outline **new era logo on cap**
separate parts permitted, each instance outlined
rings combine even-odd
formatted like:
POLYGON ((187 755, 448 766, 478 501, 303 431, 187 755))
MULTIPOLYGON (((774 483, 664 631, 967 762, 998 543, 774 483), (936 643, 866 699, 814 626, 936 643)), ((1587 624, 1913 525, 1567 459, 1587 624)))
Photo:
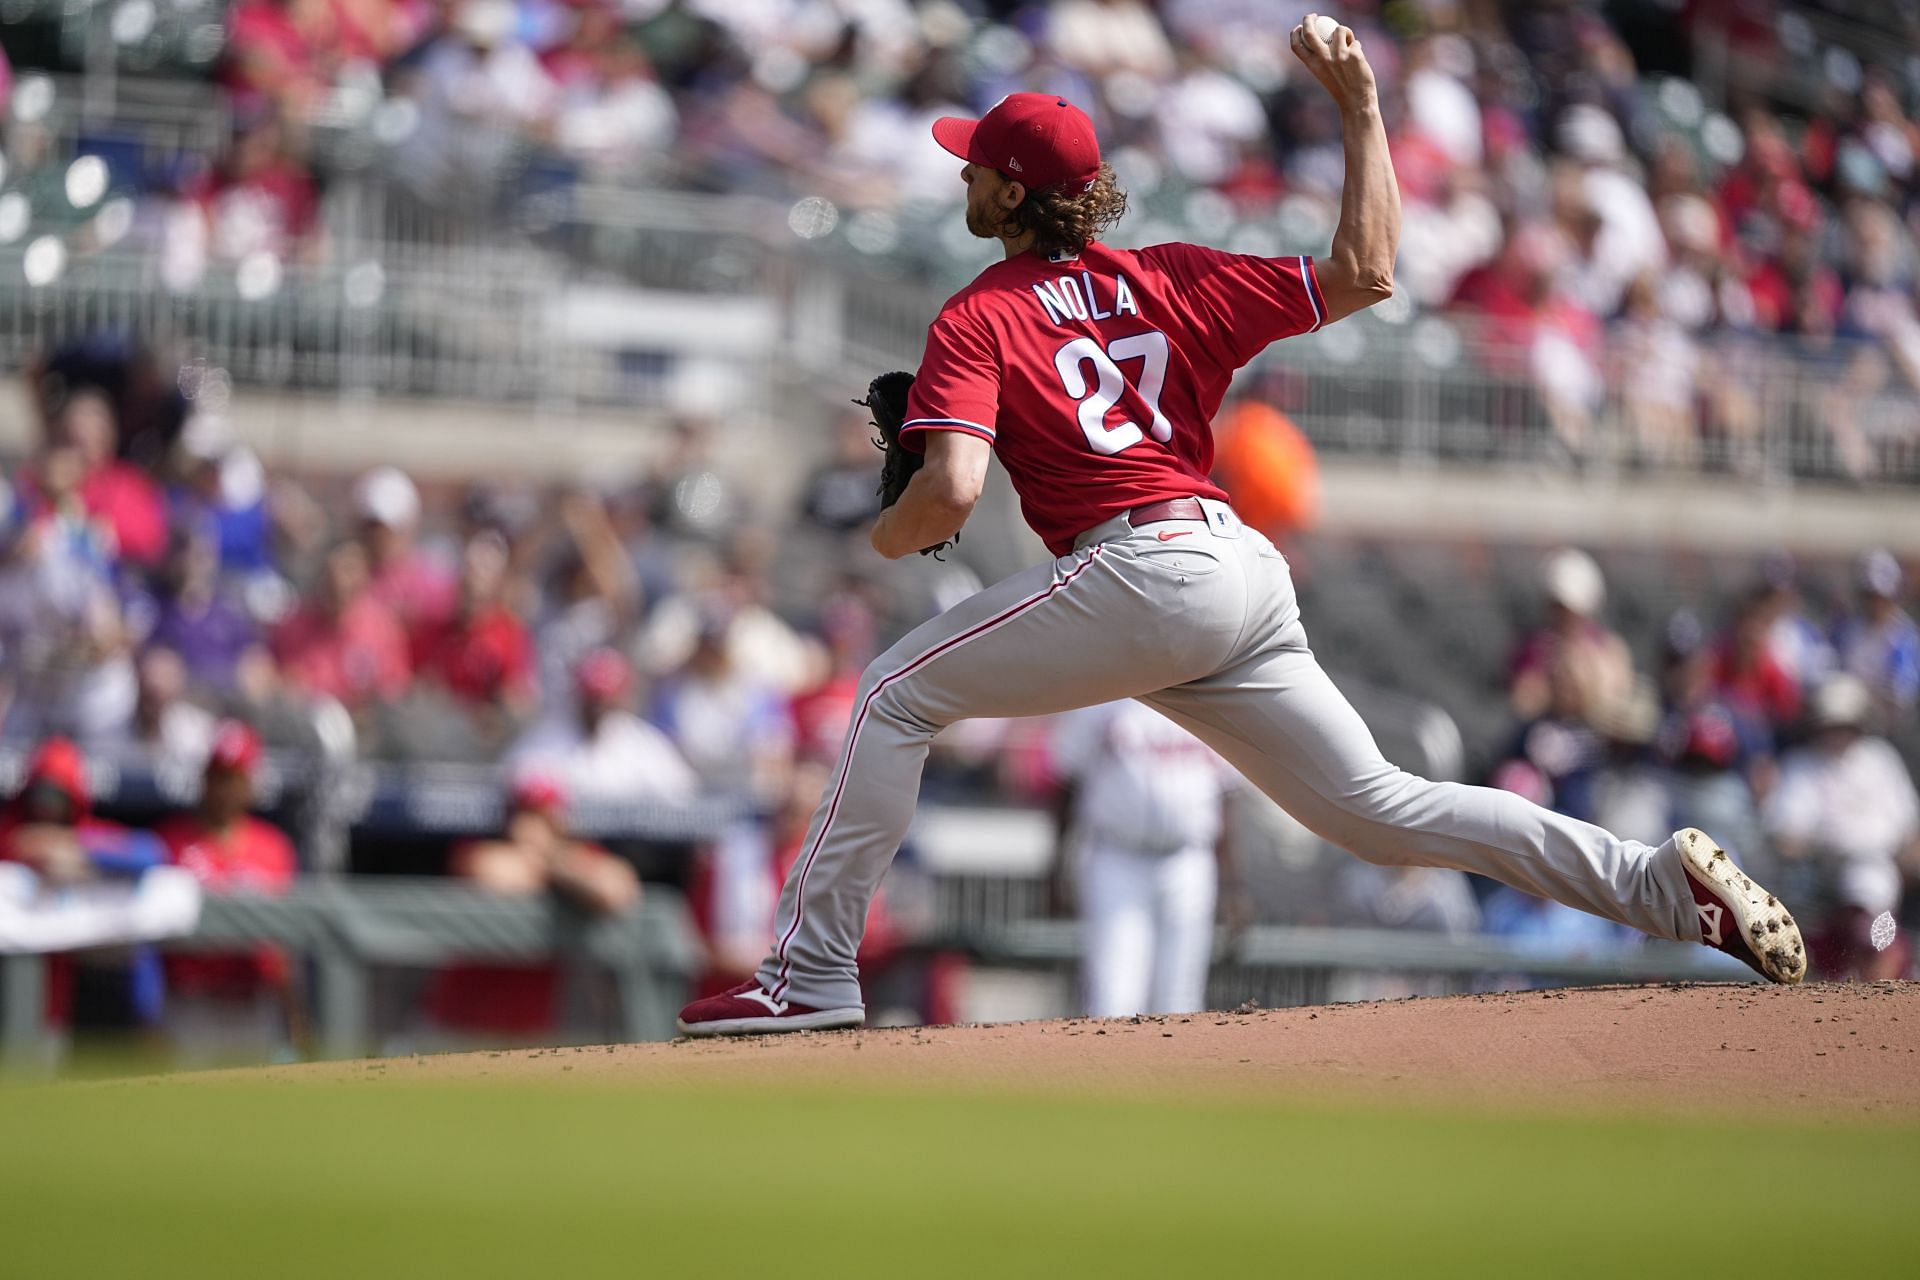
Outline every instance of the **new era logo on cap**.
POLYGON ((1020 93, 1008 95, 978 120, 944 116, 933 124, 933 138, 947 151, 972 163, 1018 176, 1033 190, 1046 190, 1069 182, 1088 186, 1097 178, 1102 162, 1092 120, 1066 100, 1050 94, 1020 93))

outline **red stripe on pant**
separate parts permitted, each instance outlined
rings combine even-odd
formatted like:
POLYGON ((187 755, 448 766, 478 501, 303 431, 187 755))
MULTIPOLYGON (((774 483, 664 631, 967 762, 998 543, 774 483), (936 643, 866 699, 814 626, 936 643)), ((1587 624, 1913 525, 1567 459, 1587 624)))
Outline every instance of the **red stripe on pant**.
POLYGON ((934 659, 1042 604, 1067 585, 1097 559, 1103 546, 1095 544, 1088 558, 1044 591, 957 636, 944 641, 877 683, 862 702, 851 728, 837 783, 820 831, 801 866, 796 892, 795 917, 775 949, 781 963, 779 977, 769 995, 777 1001, 789 984, 791 964, 788 948, 803 918, 806 884, 817 854, 831 828, 850 772, 858 736, 874 699, 893 682, 907 676, 934 659))

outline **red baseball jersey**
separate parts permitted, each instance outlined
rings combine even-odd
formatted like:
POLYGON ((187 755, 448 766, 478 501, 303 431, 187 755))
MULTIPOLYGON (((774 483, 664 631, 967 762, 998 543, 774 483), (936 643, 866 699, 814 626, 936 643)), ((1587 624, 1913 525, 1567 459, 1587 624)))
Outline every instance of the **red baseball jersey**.
POLYGON ((1319 328, 1326 311, 1310 257, 1261 258, 1176 242, 1128 251, 1092 242, 1076 256, 1021 255, 993 266, 949 300, 931 326, 902 431, 963 431, 991 441, 1019 496, 1025 518, 1056 555, 1068 552, 1076 535, 1130 508, 1172 497, 1227 497, 1209 478, 1213 457, 1211 423, 1235 372, 1273 341, 1319 328))
MULTIPOLYGON (((209 831, 194 814, 182 814, 163 823, 156 832, 168 847, 169 861, 190 871, 204 886, 214 891, 270 894, 284 892, 298 875, 297 860, 291 841, 275 826, 249 814, 224 833, 209 831)), ((261 945, 248 950, 229 953, 172 953, 165 956, 168 981, 173 990, 233 998, 250 996, 263 987, 284 988, 291 972, 286 955, 273 946, 261 945)))

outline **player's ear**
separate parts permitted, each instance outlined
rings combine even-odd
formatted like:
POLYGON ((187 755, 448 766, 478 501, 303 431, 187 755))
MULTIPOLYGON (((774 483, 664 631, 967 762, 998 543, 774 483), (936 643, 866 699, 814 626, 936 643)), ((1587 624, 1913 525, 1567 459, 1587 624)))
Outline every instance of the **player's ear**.
POLYGON ((1008 179, 1003 182, 999 195, 999 201, 1003 208, 1010 211, 1018 207, 1024 200, 1027 190, 1022 182, 1012 179, 1008 179))

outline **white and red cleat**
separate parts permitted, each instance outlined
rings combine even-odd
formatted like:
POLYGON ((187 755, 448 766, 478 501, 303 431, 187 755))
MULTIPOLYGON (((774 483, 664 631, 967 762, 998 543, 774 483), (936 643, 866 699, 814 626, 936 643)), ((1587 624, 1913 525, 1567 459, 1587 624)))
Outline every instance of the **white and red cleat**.
POLYGON ((774 998, 755 980, 748 980, 721 994, 689 1003, 680 1013, 676 1024, 680 1033, 692 1037, 750 1035, 860 1027, 864 1022, 864 1010, 859 1007, 820 1009, 774 998))
POLYGON ((1676 833, 1674 841, 1691 888, 1703 943, 1740 959, 1770 981, 1788 985, 1800 983, 1805 977, 1808 956, 1800 931, 1784 905, 1737 866, 1722 848, 1698 829, 1689 828, 1676 833))

